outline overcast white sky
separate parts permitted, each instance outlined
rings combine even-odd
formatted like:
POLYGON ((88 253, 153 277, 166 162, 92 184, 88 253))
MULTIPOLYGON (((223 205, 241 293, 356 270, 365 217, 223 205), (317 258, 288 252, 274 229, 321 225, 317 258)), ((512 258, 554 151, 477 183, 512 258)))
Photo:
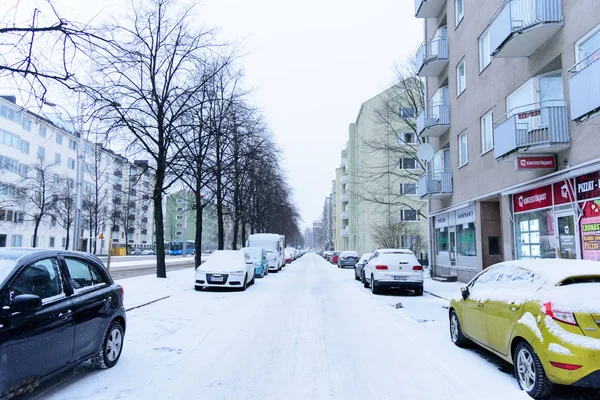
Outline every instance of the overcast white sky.
MULTIPOLYGON (((219 27, 221 39, 232 40, 244 39, 243 50, 248 53, 243 60, 246 76, 246 86, 255 87, 254 101, 263 111, 284 155, 284 163, 304 224, 309 225, 320 216, 324 200, 331 190, 331 182, 340 163, 340 153, 348 138, 348 125, 355 120, 361 104, 386 88, 392 81, 394 63, 414 54, 418 45, 422 40, 422 21, 414 18, 414 2, 409 0, 307 0, 296 2, 285 0, 203 0, 199 8, 200 24, 219 27)), ((122 0, 54 0, 65 15, 76 15, 79 20, 87 20, 102 10, 103 15, 120 12, 122 0)))

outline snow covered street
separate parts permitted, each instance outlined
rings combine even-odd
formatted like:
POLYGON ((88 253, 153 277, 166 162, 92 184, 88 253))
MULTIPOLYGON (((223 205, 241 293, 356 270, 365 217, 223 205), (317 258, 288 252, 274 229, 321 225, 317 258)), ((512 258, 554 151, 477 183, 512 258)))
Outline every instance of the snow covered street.
MULTIPOLYGON (((86 364, 64 375, 59 385, 41 387, 28 398, 60 399, 434 399, 529 399, 519 388, 510 366, 488 353, 475 349, 460 349, 454 346, 448 337, 447 301, 427 293, 422 297, 414 297, 410 293, 376 296, 355 280, 351 269, 341 270, 314 254, 308 254, 277 273, 269 275, 244 292, 214 290, 197 292, 193 289, 194 269, 171 272, 167 281, 148 276, 120 281, 125 289, 128 323, 123 354, 118 364, 110 370, 97 371, 86 364), (163 300, 139 307, 158 298, 163 300)), ((558 398, 592 399, 599 393, 572 389, 560 389, 558 398)), ((427 281, 425 290, 431 290, 442 283, 427 281)))

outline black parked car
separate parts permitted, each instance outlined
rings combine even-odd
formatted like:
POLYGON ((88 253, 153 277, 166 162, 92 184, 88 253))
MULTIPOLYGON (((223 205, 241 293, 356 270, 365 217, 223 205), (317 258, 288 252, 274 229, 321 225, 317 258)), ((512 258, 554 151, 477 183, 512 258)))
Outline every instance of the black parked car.
POLYGON ((80 363, 91 359, 95 366, 102 369, 111 368, 117 363, 121 354, 126 323, 126 317, 123 302, 123 288, 115 284, 99 259, 87 253, 34 249, 13 248, 0 250, 0 398, 9 397, 33 390, 41 381, 50 378, 80 363))

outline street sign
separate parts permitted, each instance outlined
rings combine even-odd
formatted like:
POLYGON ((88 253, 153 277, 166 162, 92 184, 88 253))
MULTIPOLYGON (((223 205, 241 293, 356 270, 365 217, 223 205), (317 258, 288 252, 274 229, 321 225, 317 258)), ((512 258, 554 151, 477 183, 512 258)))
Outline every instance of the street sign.
POLYGON ((99 235, 99 239, 103 240, 104 239, 104 235, 102 233, 99 235))
POLYGON ((517 156, 516 159, 516 169, 519 170, 545 169, 557 170, 556 156, 517 156))

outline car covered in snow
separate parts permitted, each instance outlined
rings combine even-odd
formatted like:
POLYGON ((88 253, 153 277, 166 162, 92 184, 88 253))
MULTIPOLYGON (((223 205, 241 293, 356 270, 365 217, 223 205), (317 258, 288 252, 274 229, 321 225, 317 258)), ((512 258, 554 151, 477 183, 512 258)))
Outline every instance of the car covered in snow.
POLYGON ((195 276, 195 289, 199 291, 206 287, 219 287, 238 288, 243 291, 250 285, 255 282, 255 267, 254 262, 248 253, 244 251, 234 250, 217 250, 207 260, 196 269, 195 276))
POLYGON ((255 277, 262 278, 269 273, 269 268, 267 256, 266 251, 262 248, 254 247, 245 247, 239 250, 246 252, 252 260, 254 264, 255 270, 255 277))
POLYGON ((0 250, 0 398, 11 398, 22 393, 34 390, 42 381, 50 379, 83 362, 90 360, 95 367, 102 369, 110 368, 116 365, 121 355, 126 324, 126 317, 123 302, 123 288, 114 283, 101 261, 96 257, 87 253, 57 250, 10 248, 0 250))
POLYGON ((360 258, 358 262, 356 263, 354 267, 355 273, 355 280, 359 280, 360 281, 362 276, 362 272, 364 265, 366 265, 368 261, 372 254, 373 253, 364 253, 360 258))
POLYGON ((361 279, 365 288, 370 287, 373 294, 378 294, 384 289, 393 288, 413 290, 417 296, 423 295, 423 269, 413 252, 407 249, 378 249, 372 255, 369 261, 363 268, 361 279))
POLYGON ((348 266, 353 267, 354 267, 357 262, 358 262, 359 258, 358 254, 354 251, 343 251, 338 258, 338 267, 340 268, 344 268, 348 266))
POLYGON ((471 341, 492 352, 512 364, 520 387, 536 400, 550 397, 554 384, 600 388, 600 266, 598 262, 578 260, 538 259, 530 260, 508 261, 491 266, 474 277, 451 301, 449 312, 451 340, 460 347, 471 341))
POLYGON ((288 264, 295 260, 295 255, 296 251, 294 248, 288 247, 286 248, 285 249, 285 260, 286 264, 288 264))

